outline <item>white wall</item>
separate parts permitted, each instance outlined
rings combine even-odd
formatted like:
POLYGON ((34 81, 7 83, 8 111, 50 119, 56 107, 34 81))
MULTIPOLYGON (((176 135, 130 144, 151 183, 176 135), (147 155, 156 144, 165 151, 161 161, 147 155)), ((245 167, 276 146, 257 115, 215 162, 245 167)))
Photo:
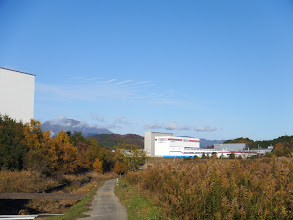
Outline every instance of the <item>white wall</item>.
POLYGON ((18 121, 22 121, 27 124, 34 116, 34 96, 35 80, 35 76, 30 74, 23 73, 11 70, 0 68, 0 114, 3 115, 7 114, 10 117, 18 121))
POLYGON ((200 146, 200 140, 196 138, 174 137, 176 136, 156 136, 155 139, 155 156, 160 156, 158 157, 165 156, 178 156, 182 155, 182 153, 186 151, 185 148, 193 148, 198 149, 200 146))
POLYGON ((155 155, 155 137, 158 136, 173 136, 173 134, 171 133, 163 133, 157 132, 145 131, 144 142, 144 149, 146 153, 146 156, 150 157, 154 157, 155 155))

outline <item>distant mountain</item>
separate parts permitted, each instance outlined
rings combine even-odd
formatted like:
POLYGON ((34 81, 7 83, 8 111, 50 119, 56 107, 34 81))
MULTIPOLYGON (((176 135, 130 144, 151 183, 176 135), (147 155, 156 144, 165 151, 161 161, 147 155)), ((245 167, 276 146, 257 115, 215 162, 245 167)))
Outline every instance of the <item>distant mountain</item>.
POLYGON ((118 145, 118 143, 120 143, 124 142, 127 144, 134 144, 140 146, 142 149, 144 146, 144 137, 140 136, 141 135, 131 134, 122 135, 118 134, 100 134, 98 135, 90 135, 85 138, 89 140, 90 140, 94 138, 98 141, 98 143, 103 145, 111 149, 114 149, 114 146, 118 145))
POLYGON ((60 118, 53 120, 46 121, 41 125, 41 129, 44 131, 49 130, 51 134, 51 135, 55 136, 56 135, 62 130, 67 132, 68 131, 75 132, 73 131, 82 132, 84 136, 88 135, 89 134, 113 134, 112 132, 107 129, 103 128, 100 128, 96 125, 89 124, 85 122, 78 121, 73 119, 69 119, 65 117, 60 117, 60 118))
POLYGON ((222 144, 227 140, 212 140, 200 139, 200 147, 206 147, 211 146, 215 144, 222 144))

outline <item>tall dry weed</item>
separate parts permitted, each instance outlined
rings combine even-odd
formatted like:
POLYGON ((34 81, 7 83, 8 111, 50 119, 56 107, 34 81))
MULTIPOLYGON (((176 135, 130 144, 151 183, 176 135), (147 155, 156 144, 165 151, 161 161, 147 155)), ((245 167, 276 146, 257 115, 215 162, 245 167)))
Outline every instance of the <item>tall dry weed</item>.
POLYGON ((173 161, 169 160, 161 164, 154 160, 155 165, 150 168, 143 171, 130 173, 125 177, 130 184, 138 184, 140 188, 153 196, 164 208, 167 214, 170 218, 179 219, 293 219, 293 183, 292 179, 293 167, 291 158, 265 158, 254 160, 226 160, 216 159, 189 161, 173 161))
POLYGON ((58 185, 59 183, 51 178, 46 177, 39 172, 35 171, 26 171, 22 170, 24 171, 0 171, 0 192, 34 192, 41 191, 48 188, 58 185))

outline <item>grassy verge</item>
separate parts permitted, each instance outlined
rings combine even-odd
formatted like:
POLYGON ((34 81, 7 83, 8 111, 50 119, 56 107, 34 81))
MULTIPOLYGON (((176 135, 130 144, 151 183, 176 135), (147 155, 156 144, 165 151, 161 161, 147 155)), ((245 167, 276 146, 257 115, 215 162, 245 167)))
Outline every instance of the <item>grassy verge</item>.
POLYGON ((89 193, 81 200, 71 207, 70 208, 66 214, 62 216, 57 216, 53 217, 45 218, 45 220, 70 220, 86 216, 83 213, 89 210, 89 207, 92 201, 93 197, 100 186, 101 187, 104 183, 104 181, 101 182, 97 183, 89 193))
POLYGON ((128 219, 131 220, 148 220, 161 219, 163 218, 163 214, 159 206, 155 205, 151 198, 145 195, 141 192, 137 186, 126 183, 124 178, 122 178, 119 182, 118 186, 116 186, 115 191, 116 195, 120 198, 121 203, 127 208, 128 215, 128 219))

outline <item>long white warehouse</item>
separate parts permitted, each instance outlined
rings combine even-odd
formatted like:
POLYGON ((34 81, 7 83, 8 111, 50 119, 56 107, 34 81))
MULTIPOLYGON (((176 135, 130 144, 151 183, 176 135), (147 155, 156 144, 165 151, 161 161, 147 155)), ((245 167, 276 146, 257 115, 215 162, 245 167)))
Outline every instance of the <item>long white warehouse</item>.
POLYGON ((176 137, 171 133, 163 133, 147 131, 145 133, 145 139, 144 150, 147 156, 152 157, 200 157, 200 158, 204 156, 209 157, 215 156, 219 158, 225 158, 229 157, 233 153, 237 157, 249 157, 257 155, 263 155, 267 152, 269 152, 273 149, 260 150, 262 149, 253 150, 249 150, 242 149, 245 144, 238 143, 234 144, 226 145, 230 147, 225 148, 221 147, 215 148, 200 148, 200 139, 196 138, 186 137, 176 137), (241 149, 238 149, 240 145, 241 149))
POLYGON ((34 99, 35 79, 35 75, 17 71, 4 68, 0 68, 0 115, 7 115, 13 119, 17 121, 21 121, 24 123, 28 123, 34 116, 34 99))

